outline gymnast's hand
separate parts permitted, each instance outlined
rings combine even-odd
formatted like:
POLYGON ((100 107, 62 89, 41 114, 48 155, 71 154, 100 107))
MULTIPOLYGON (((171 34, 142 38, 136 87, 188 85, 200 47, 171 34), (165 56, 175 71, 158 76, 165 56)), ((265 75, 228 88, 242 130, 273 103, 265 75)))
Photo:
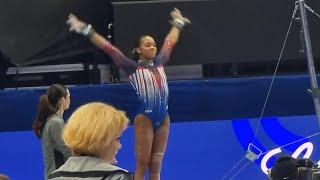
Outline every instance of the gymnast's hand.
POLYGON ((180 21, 183 22, 183 26, 187 24, 191 24, 191 21, 187 18, 182 15, 179 9, 175 8, 174 7, 174 11, 173 9, 170 14, 172 19, 173 19, 173 24, 175 20, 176 21, 180 21))
POLYGON ((66 22, 70 27, 69 31, 73 31, 83 35, 88 36, 88 35, 92 29, 92 27, 89 23, 89 25, 84 22, 80 20, 74 15, 72 13, 70 14, 69 14, 67 22, 66 22))

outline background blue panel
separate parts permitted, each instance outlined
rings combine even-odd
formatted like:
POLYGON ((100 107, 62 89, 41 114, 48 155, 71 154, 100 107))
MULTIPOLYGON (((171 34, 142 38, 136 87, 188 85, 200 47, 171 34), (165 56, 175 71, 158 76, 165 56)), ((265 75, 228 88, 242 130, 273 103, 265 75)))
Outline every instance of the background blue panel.
MULTIPOLYGON (((272 77, 256 77, 254 78, 220 79, 202 80, 175 81, 169 82, 169 89, 170 93, 169 102, 169 113, 173 122, 202 121, 207 121, 240 118, 254 118, 259 117, 272 77)), ((314 110, 312 98, 306 91, 310 87, 309 77, 305 75, 298 75, 294 76, 277 76, 266 107, 265 116, 293 116, 314 114, 314 110)), ((0 114, 2 114, 3 121, 1 122, 0 131, 20 131, 31 130, 39 97, 46 91, 43 89, 24 89, 20 90, 0 90, 0 114)), ((116 107, 126 111, 132 120, 138 107, 138 99, 132 87, 126 83, 115 84, 76 86, 70 87, 71 97, 71 106, 69 110, 65 112, 65 120, 79 106, 88 102, 97 101, 101 101, 112 104, 116 107)))
POLYGON ((23 132, 4 132, 0 133, 0 140, 1 144, 0 153, 0 173, 4 173, 8 175, 12 180, 27 179, 41 180, 44 176, 44 171, 42 154, 41 145, 34 134, 28 130, 23 132))

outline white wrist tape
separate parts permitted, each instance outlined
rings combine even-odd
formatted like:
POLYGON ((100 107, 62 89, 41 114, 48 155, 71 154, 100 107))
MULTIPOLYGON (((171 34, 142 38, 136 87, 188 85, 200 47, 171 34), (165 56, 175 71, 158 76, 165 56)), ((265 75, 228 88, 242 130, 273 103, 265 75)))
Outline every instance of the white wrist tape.
POLYGON ((170 21, 171 24, 176 27, 180 29, 181 30, 183 30, 183 28, 185 25, 185 23, 183 19, 179 18, 176 18, 172 21, 170 21))

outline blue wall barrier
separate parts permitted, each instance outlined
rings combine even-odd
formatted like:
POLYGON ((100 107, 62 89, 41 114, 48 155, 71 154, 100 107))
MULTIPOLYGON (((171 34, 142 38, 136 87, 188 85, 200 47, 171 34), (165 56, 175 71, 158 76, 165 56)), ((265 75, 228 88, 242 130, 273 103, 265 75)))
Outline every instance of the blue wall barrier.
MULTIPOLYGON (((272 77, 258 77, 256 78, 218 79, 199 80, 177 81, 169 82, 170 99, 169 100, 169 111, 172 121, 175 122, 218 120, 238 118, 252 118, 259 117, 272 77)), ((310 86, 309 77, 305 75, 299 75, 297 76, 282 76, 276 77, 265 112, 266 117, 275 115, 282 116, 305 115, 314 114, 314 110, 312 98, 306 91, 310 86)), ((0 114, 2 114, 0 125, 0 131, 18 131, 31 130, 36 110, 38 99, 45 91, 44 89, 19 89, 17 90, 4 90, 0 91, 0 114)), ((70 87, 71 97, 71 106, 69 110, 65 112, 65 120, 79 106, 88 102, 96 101, 100 101, 112 104, 116 107, 126 111, 132 120, 137 107, 138 100, 132 87, 126 83, 119 84, 90 85, 84 86, 76 86, 70 87)))

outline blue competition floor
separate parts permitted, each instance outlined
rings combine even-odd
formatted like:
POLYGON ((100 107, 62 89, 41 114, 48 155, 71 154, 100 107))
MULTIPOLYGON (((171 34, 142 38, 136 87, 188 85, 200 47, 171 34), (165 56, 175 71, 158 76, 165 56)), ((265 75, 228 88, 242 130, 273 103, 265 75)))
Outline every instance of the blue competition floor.
MULTIPOLYGON (((245 119, 216 121, 212 121, 173 123, 171 127, 168 147, 163 166, 162 179, 168 180, 187 179, 215 180, 226 179, 246 180, 257 179, 265 179, 266 177, 261 168, 261 160, 266 153, 271 150, 280 147, 283 154, 291 154, 300 146, 308 142, 312 142, 313 148, 310 158, 316 162, 320 159, 319 146, 318 124, 315 116, 292 116, 290 117, 279 117, 265 118, 261 120, 255 119, 245 119), (262 150, 262 154, 260 158, 254 162, 252 162, 244 158, 247 146, 252 141, 258 148, 262 150), (252 136, 257 129, 257 136, 254 141, 252 136)), ((19 179, 28 179, 39 180, 43 179, 43 166, 40 143, 30 130, 21 132, 4 132, 0 133, 0 140, 1 144, 0 153, 0 172, 8 174, 12 180, 19 179)), ((131 125, 125 132, 121 141, 123 146, 118 155, 119 165, 132 171, 134 170, 134 153, 133 130, 131 125)), ((281 154, 276 154, 266 162, 269 168, 274 161, 274 158, 281 154)), ((301 156, 306 152, 304 151, 301 156)))

